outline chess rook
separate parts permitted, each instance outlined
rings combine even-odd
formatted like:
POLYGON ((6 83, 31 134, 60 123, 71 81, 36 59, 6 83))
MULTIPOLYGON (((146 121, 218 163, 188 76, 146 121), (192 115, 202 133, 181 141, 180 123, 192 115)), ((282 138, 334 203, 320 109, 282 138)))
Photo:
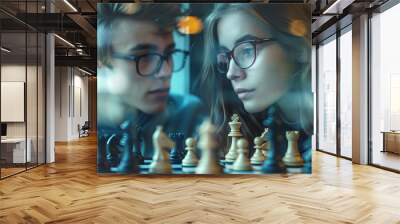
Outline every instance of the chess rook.
POLYGON ((285 164, 287 166, 303 166, 304 164, 304 160, 303 160, 299 151, 298 144, 299 135, 299 131, 287 131, 286 133, 286 137, 288 141, 288 146, 285 155, 282 160, 285 164))
POLYGON ((225 161, 228 162, 234 162, 236 159, 238 154, 237 153, 237 141, 242 137, 242 133, 240 131, 241 123, 239 120, 239 116, 236 114, 234 114, 231 118, 231 120, 233 121, 229 122, 230 130, 230 134, 229 132, 228 136, 231 137, 231 145, 229 150, 225 157, 225 161))

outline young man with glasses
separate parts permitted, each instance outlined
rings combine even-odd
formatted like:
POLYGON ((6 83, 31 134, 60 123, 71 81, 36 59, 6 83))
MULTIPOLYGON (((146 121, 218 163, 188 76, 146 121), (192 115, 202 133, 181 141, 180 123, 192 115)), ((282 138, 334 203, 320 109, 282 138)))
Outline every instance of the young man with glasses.
POLYGON ((179 5, 171 4, 165 5, 125 3, 116 3, 112 4, 98 4, 98 39, 99 65, 99 137, 98 172, 137 172, 137 163, 143 163, 143 157, 150 160, 153 155, 152 135, 157 125, 162 125, 164 131, 171 136, 179 136, 179 141, 184 141, 184 139, 193 136, 197 124, 203 119, 201 101, 192 95, 179 96, 170 94, 171 80, 173 73, 181 70, 185 65, 189 52, 176 48, 172 34, 176 19, 179 14, 179 5))

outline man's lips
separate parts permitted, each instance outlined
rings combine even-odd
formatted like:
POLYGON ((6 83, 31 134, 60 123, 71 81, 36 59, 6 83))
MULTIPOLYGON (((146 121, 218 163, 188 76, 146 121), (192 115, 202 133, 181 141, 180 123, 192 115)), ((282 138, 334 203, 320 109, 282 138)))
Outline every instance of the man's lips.
POLYGON ((235 89, 235 91, 236 93, 240 99, 245 99, 251 96, 255 90, 256 89, 248 89, 242 88, 239 88, 235 89))

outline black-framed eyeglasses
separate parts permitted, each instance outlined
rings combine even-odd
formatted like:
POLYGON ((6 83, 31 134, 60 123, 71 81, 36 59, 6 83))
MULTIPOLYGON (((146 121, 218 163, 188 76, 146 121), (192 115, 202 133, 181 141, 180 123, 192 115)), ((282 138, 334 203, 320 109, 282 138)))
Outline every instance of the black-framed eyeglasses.
POLYGON ((234 47, 231 51, 227 52, 222 52, 217 54, 217 68, 220 73, 226 74, 228 71, 231 58, 232 58, 237 66, 242 69, 246 69, 252 66, 256 60, 257 52, 257 44, 259 44, 271 41, 275 41, 275 39, 265 38, 266 39, 253 40, 249 40, 241 42, 234 47))
POLYGON ((134 55, 128 55, 120 53, 112 53, 112 57, 129 61, 133 61, 136 65, 136 69, 137 73, 141 76, 152 76, 158 73, 160 70, 164 61, 166 61, 171 67, 173 72, 177 72, 181 70, 185 65, 189 52, 187 51, 177 49, 167 53, 164 55, 157 53, 150 53, 139 55, 140 56, 134 55))

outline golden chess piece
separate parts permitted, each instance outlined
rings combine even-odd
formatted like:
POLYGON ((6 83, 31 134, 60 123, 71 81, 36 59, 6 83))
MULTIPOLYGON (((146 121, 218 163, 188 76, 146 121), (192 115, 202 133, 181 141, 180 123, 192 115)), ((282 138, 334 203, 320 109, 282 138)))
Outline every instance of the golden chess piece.
POLYGON ((240 132, 241 122, 239 121, 239 117, 237 114, 233 114, 233 115, 231 118, 231 122, 228 123, 230 127, 231 132, 227 135, 230 137, 231 137, 231 145, 229 150, 225 157, 225 161, 228 162, 234 162, 236 159, 238 154, 237 151, 237 141, 242 137, 242 133, 240 132))
POLYGON ((287 131, 286 133, 286 137, 288 141, 288 146, 285 155, 282 160, 285 164, 287 166, 303 166, 304 164, 304 160, 303 160, 299 151, 298 144, 299 135, 299 131, 287 131))

